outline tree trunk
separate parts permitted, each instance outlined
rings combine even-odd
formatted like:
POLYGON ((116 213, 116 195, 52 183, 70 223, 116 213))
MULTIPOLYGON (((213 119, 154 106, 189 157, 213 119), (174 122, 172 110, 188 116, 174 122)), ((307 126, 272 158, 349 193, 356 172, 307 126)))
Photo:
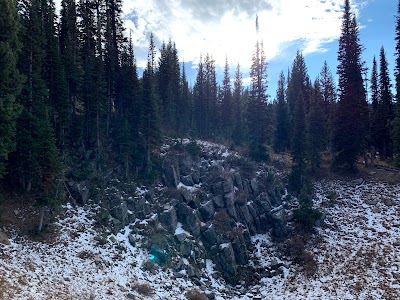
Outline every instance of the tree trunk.
POLYGON ((41 206, 40 209, 39 219, 38 232, 40 233, 42 231, 44 216, 45 210, 45 206, 41 206))

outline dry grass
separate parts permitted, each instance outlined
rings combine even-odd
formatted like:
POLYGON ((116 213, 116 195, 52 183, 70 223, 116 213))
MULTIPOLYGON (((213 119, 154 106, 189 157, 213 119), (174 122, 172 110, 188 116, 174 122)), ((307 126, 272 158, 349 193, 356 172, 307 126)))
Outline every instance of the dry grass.
POLYGON ((197 289, 192 289, 186 292, 186 296, 187 300, 208 300, 208 297, 203 293, 197 289))

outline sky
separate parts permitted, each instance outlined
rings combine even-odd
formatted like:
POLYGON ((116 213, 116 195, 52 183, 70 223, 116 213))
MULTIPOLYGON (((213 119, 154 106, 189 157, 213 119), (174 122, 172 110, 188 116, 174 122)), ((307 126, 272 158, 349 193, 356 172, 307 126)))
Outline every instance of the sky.
MULTIPOLYGON (((336 75, 338 40, 340 35, 342 11, 344 0, 196 0, 123 0, 124 22, 128 32, 132 35, 138 66, 143 68, 146 63, 150 32, 154 33, 156 46, 159 49, 163 41, 173 40, 176 44, 180 61, 186 63, 186 70, 192 85, 194 84, 200 54, 210 53, 216 61, 218 78, 222 78, 225 59, 228 58, 232 79, 238 62, 241 65, 244 81, 248 82, 252 55, 257 39, 264 42, 264 48, 268 64, 268 75, 269 87, 268 92, 273 100, 280 71, 287 73, 298 50, 302 52, 305 58, 310 77, 313 81, 319 73, 325 59, 335 76, 336 75), (255 23, 258 14, 259 30, 257 34, 255 23)), ((378 58, 380 47, 384 45, 391 72, 394 66, 394 48, 395 16, 397 12, 397 0, 351 0, 353 10, 356 14, 360 27, 360 39, 365 48, 362 59, 370 66, 374 55, 378 58)))

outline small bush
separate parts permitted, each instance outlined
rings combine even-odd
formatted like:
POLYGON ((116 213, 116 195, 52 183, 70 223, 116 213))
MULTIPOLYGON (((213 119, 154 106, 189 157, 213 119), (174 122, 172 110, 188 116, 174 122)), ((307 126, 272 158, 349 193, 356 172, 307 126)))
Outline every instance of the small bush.
POLYGON ((293 237, 286 242, 286 254, 296 263, 303 267, 304 272, 307 277, 314 275, 317 270, 317 264, 312 254, 305 250, 306 241, 307 237, 303 235, 299 234, 293 237))
POLYGON ((196 289, 193 289, 186 292, 186 296, 187 300, 208 300, 208 297, 203 293, 196 289))
POLYGON ((299 205, 300 205, 299 209, 295 210, 294 212, 294 216, 295 220, 296 220, 307 228, 310 229, 314 227, 315 223, 322 215, 320 211, 316 209, 312 208, 312 201, 307 192, 306 188, 303 187, 300 194, 299 199, 299 205))
POLYGON ((188 144, 185 145, 185 148, 188 153, 193 157, 195 157, 200 156, 201 152, 201 148, 197 143, 195 140, 191 140, 188 144))
POLYGON ((250 145, 250 157, 254 160, 258 162, 264 161, 267 162, 270 160, 270 157, 268 152, 264 145, 260 144, 252 144, 254 145, 250 145))
POLYGON ((230 231, 231 231, 232 228, 230 224, 231 219, 229 215, 226 210, 227 209, 220 209, 215 213, 213 223, 215 227, 215 230, 220 234, 224 234, 230 231))
POLYGON ((145 283, 137 283, 135 289, 136 287, 137 292, 145 296, 149 296, 153 293, 153 289, 149 284, 145 283))

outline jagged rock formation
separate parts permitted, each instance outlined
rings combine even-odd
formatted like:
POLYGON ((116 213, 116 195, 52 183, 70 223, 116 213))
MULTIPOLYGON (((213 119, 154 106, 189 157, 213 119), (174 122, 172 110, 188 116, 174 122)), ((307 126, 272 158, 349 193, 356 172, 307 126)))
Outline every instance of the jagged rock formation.
POLYGON ((133 195, 114 183, 113 188, 107 189, 103 205, 110 211, 110 226, 116 231, 131 223, 135 224, 134 228, 149 238, 148 247, 155 257, 164 256, 163 260, 169 262, 176 272, 176 276, 187 276, 195 279, 200 269, 204 267, 206 259, 211 259, 227 283, 236 284, 240 280, 250 280, 242 277, 249 272, 242 271, 249 267, 249 255, 252 251, 251 235, 271 231, 274 236, 279 238, 285 235, 287 219, 284 198, 284 187, 272 168, 265 165, 257 165, 219 145, 203 142, 176 141, 170 140, 162 149, 160 156, 162 161, 161 170, 162 185, 138 189, 133 195))

